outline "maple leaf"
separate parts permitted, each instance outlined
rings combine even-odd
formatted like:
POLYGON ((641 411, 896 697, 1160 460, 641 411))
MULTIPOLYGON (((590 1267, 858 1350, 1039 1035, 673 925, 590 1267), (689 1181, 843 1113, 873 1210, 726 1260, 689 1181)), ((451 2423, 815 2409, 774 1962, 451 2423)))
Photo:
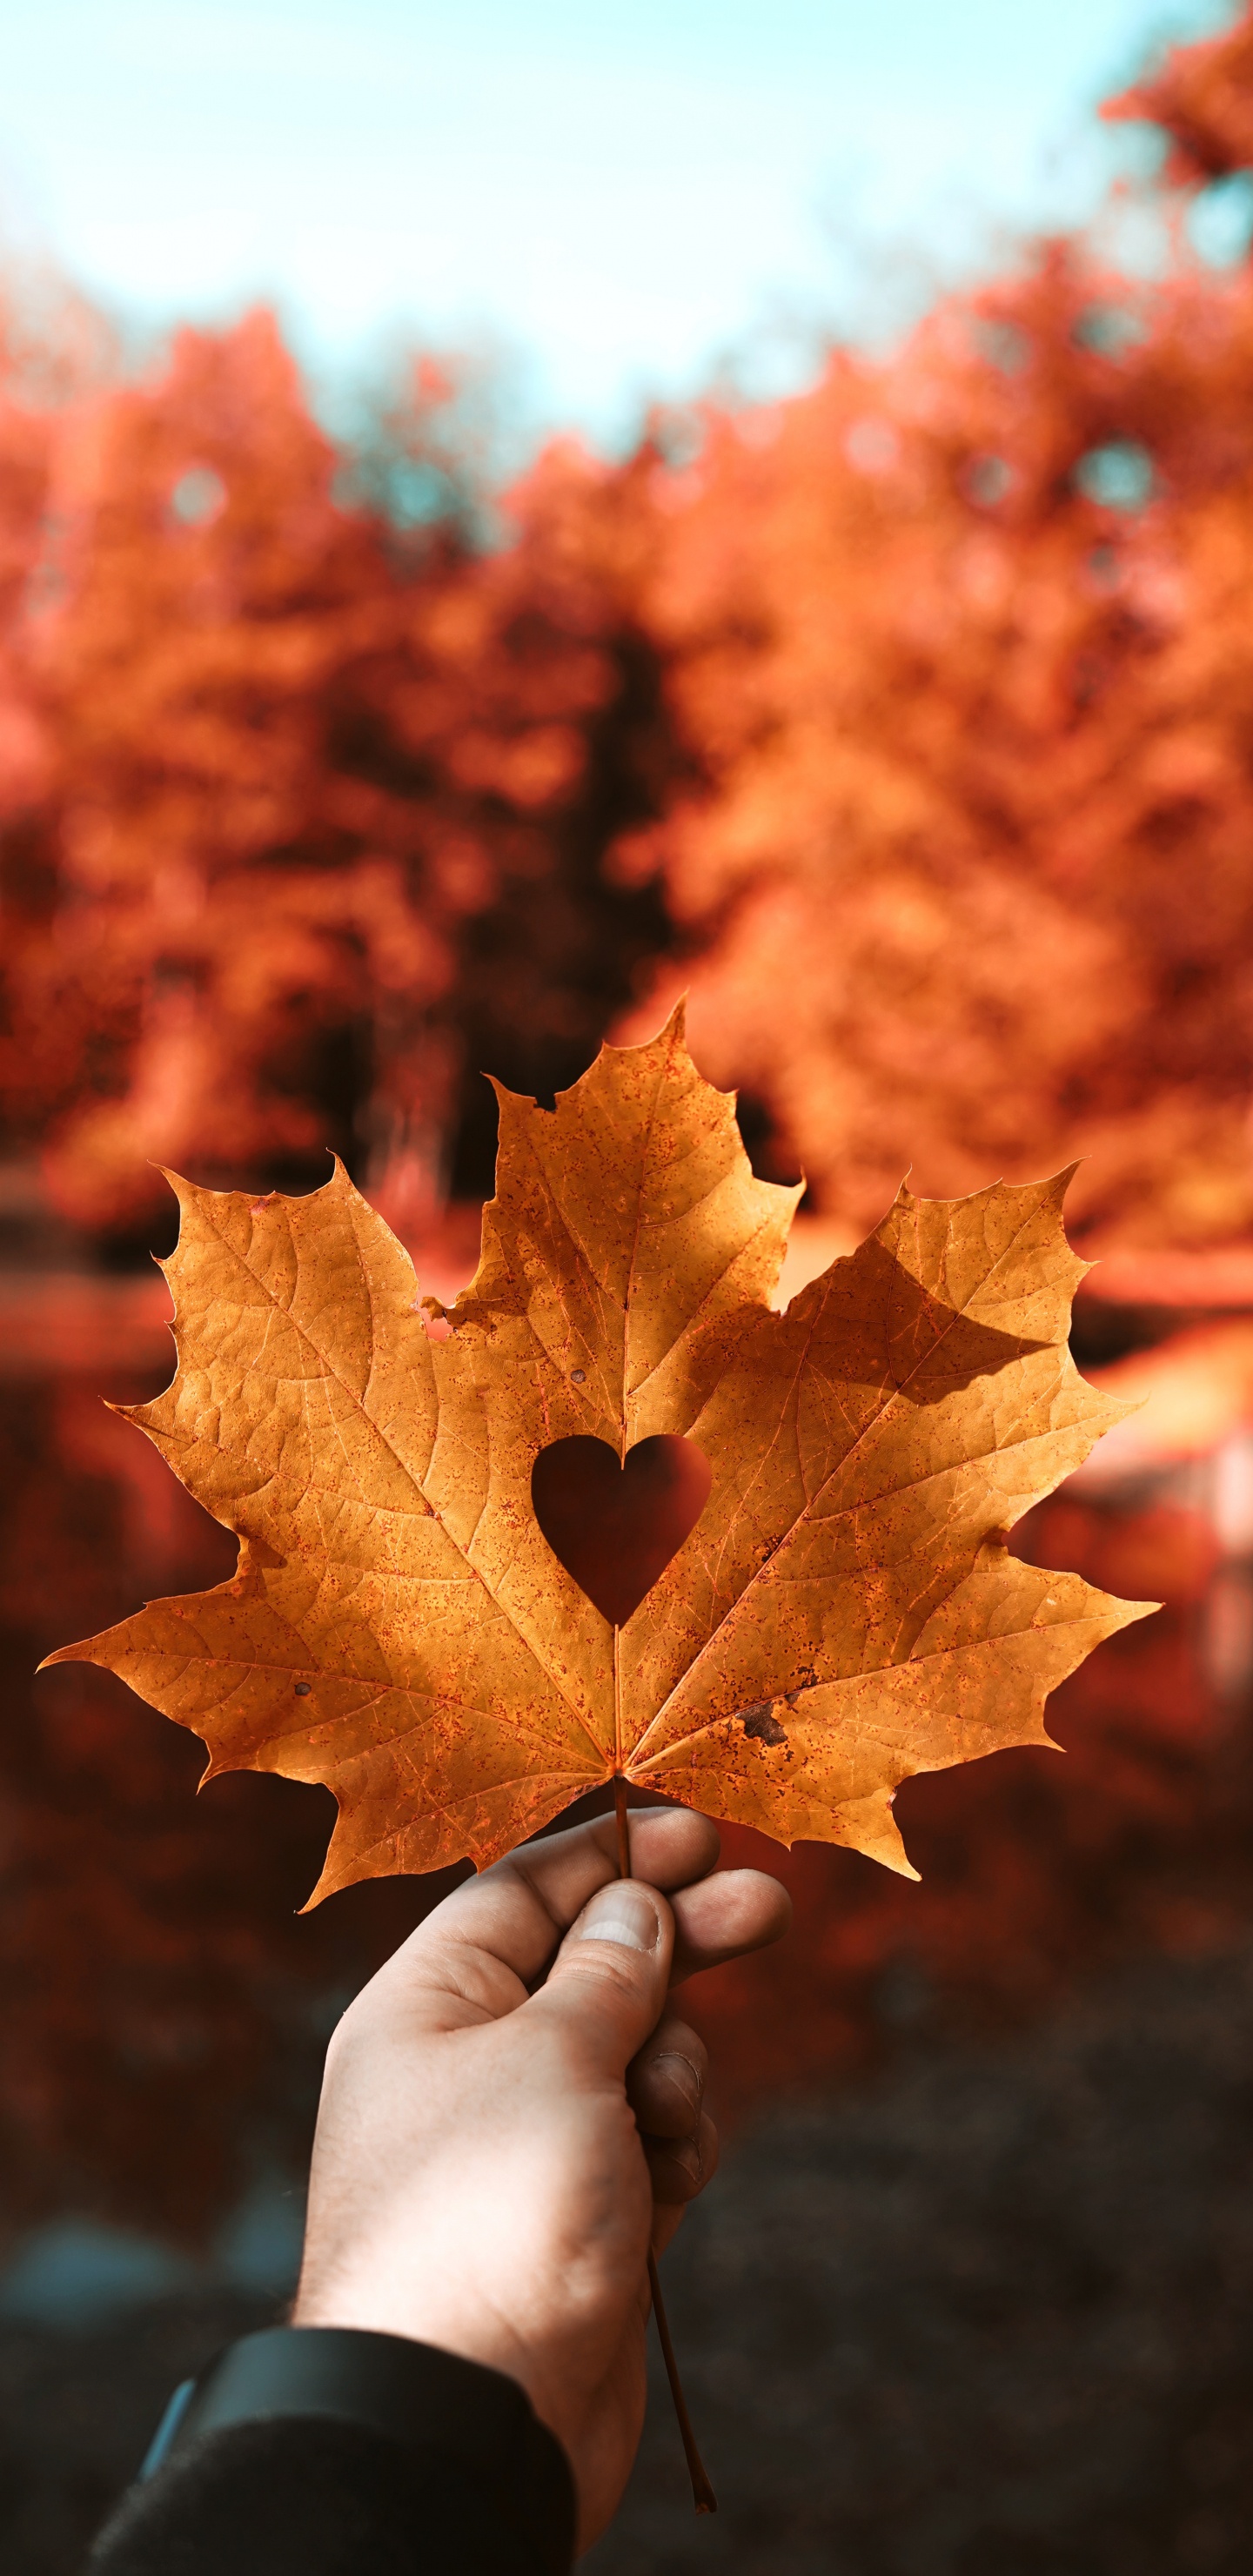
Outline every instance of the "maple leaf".
MULTIPOLYGON (((901 1780, 1015 1743, 1045 1743, 1043 1699, 1100 1639, 1146 1611, 1009 1555, 1006 1529, 1078 1464, 1125 1408, 1083 1384, 1066 1347, 1070 1297, 1083 1269, 1061 1232, 1066 1176, 942 1203, 901 1194, 876 1232, 777 1313, 770 1304, 797 1195, 752 1176, 730 1098, 703 1081, 685 1049, 681 1011, 649 1046, 608 1049, 550 1113, 501 1089, 498 1175, 475 1279, 431 1334, 409 1258, 341 1169, 308 1198, 217 1193, 175 1179, 183 1223, 169 1275, 179 1370, 165 1395, 129 1411, 196 1497, 241 1540, 237 1575, 209 1593, 157 1602, 109 1631, 51 1657, 102 1664, 209 1745, 208 1772, 250 1767, 328 1784, 340 1811, 316 1898, 362 1877, 494 1858, 615 1774, 777 1837, 844 1842, 912 1875, 890 1809, 901 1780), (532 1497, 536 1463, 564 1443, 642 1495, 695 1448, 706 1464, 676 1488, 678 1550, 617 1628, 549 1546, 532 1497)), ((545 1466, 534 1488, 559 1546, 576 1561, 581 1508, 544 1506, 545 1466)), ((612 1509, 601 1560, 621 1555, 612 1509)))

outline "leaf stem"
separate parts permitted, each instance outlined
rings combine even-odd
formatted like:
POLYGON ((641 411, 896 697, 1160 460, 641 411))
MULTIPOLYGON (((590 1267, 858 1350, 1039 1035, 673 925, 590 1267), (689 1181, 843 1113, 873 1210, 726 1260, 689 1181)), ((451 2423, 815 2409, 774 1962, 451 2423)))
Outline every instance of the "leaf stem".
MULTIPOLYGON (((681 2381, 662 2294, 656 2257, 650 2244, 647 2259, 652 2308, 673 2404, 691 2481, 695 2511, 699 2516, 717 2512, 716 2496, 700 2455, 681 2381)), ((619 1772, 614 1780, 618 1870, 619 1878, 631 1877, 630 1836, 626 1780, 619 1772)), ((617 1634, 615 1630, 615 1676, 617 1668, 617 1634)))
POLYGON ((632 1876, 630 1852, 629 1821, 627 1806, 627 1782, 619 1773, 614 1780, 618 1875, 621 1880, 632 1876))
POLYGON ((661 2290, 656 2257, 650 2246, 648 2257, 648 2272, 654 2317, 692 2487, 694 2507, 698 2516, 717 2513, 717 2499, 700 2455, 681 2383, 661 2290))
MULTIPOLYGON (((615 1752, 615 1799, 625 1801, 625 1780, 622 1773, 623 1750, 622 1741, 621 1700, 620 1629, 616 1624, 613 1630, 613 1673, 615 1752)), ((630 1876, 629 1857, 629 1844, 623 1844, 621 1838, 624 1829, 620 1822, 619 1876, 630 1876), (624 1848, 627 1852, 627 1862, 623 1863, 622 1855, 624 1848)), ((625 1816, 625 1803, 618 1807, 620 1817, 625 1816)))

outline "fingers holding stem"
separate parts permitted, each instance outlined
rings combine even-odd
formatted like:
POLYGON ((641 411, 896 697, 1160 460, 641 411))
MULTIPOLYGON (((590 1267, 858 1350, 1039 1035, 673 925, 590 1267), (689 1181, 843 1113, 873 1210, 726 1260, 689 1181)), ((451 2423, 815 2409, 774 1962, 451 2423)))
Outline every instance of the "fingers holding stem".
POLYGON ((627 2095, 637 2121, 652 2180, 654 2201, 661 2207, 682 2210, 713 2176, 718 2160, 717 2128, 703 2105, 708 2055, 697 2033, 674 2013, 667 2012, 627 2070, 627 2095))
MULTIPOLYGON (((628 2098, 640 2105, 662 2119, 663 2127, 653 2140, 640 2128, 653 2182, 654 2216, 647 2261, 647 2275, 653 2313, 692 2486, 694 2507, 698 2515, 717 2512, 717 2498, 700 2454, 682 2386, 668 2324, 656 2259, 678 2222, 687 2199, 702 2187, 702 2154, 712 2152, 704 2134, 703 2094, 706 2059, 697 2035, 665 2012, 627 2070, 628 2098), (695 2176, 692 2191, 676 2187, 694 2164, 695 2176), (690 2140, 682 2135, 683 2128, 694 2122, 690 2140), (666 2123, 677 2124, 678 2134, 667 2133, 666 2123)), ((615 1818, 619 1878, 630 1879, 632 1863, 625 1780, 615 1777, 615 1818)), ((673 1936, 677 1918, 670 1912, 673 1968, 673 1936)), ((716 2155, 716 2134, 708 2123, 716 2155)))

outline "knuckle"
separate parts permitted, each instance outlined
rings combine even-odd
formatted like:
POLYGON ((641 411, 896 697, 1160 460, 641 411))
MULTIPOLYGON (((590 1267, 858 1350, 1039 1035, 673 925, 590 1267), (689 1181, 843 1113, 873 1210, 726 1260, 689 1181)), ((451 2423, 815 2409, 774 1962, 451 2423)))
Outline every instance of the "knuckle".
POLYGON ((625 1996, 635 2000, 643 1989, 652 1988, 655 1972, 655 1960, 651 1955, 631 1949, 621 1942, 585 1937, 574 1952, 567 1954, 560 1963, 559 1973, 581 1979, 596 1986, 617 1988, 625 1996))

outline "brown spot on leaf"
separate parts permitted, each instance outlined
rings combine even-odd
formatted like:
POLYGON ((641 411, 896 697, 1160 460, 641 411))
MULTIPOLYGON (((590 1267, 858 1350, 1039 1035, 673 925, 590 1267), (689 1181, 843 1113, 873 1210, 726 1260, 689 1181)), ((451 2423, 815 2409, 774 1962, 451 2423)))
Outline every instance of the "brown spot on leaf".
POLYGON ((788 1741, 786 1731, 774 1713, 779 1702, 761 1702, 741 1713, 745 1736, 773 1746, 786 1745, 788 1741))

